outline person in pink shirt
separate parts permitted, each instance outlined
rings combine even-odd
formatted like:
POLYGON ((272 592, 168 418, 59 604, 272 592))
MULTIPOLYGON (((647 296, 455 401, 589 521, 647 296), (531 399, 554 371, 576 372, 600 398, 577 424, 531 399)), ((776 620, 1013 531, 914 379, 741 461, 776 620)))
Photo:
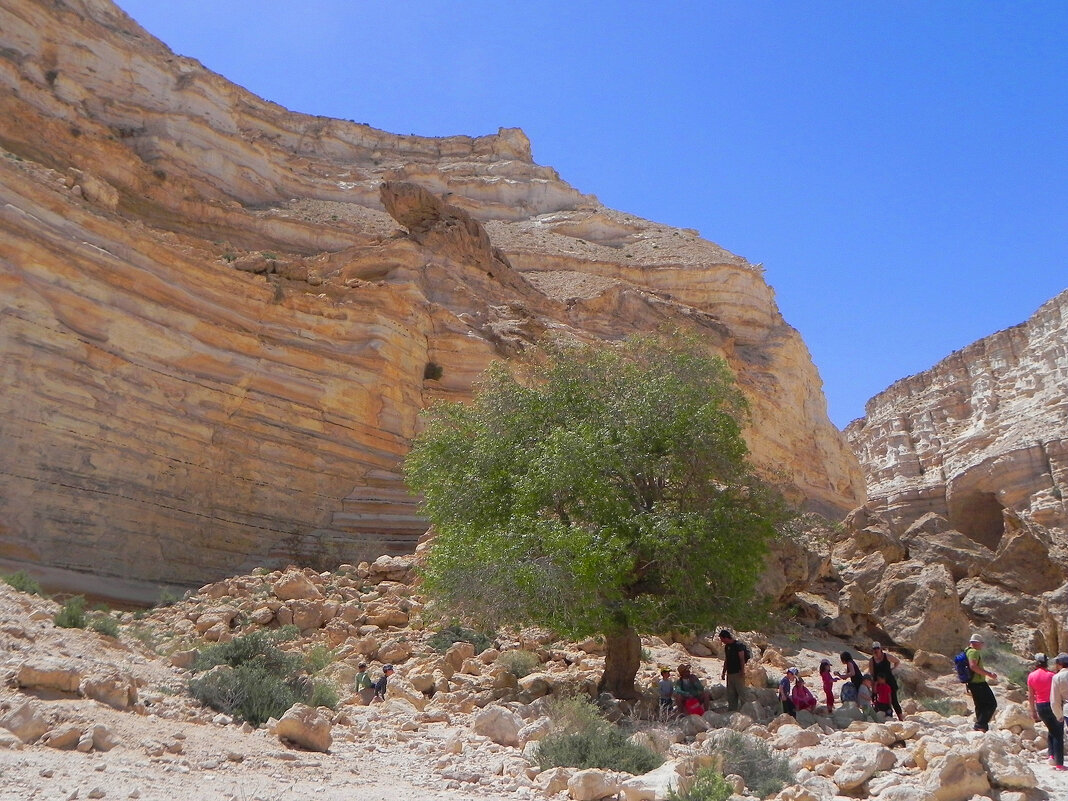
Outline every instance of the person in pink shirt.
POLYGON ((1047 656, 1043 653, 1036 653, 1034 657, 1035 669, 1027 676, 1028 702, 1032 719, 1037 723, 1040 719, 1048 728, 1048 757, 1057 769, 1063 769, 1063 724, 1057 720, 1051 705, 1051 689, 1055 673, 1049 669, 1047 656))
POLYGON ((819 668, 819 674, 822 681, 822 685, 825 695, 827 711, 833 713, 834 705, 834 701, 833 686, 835 678, 831 670, 831 664, 829 659, 822 659, 819 668))

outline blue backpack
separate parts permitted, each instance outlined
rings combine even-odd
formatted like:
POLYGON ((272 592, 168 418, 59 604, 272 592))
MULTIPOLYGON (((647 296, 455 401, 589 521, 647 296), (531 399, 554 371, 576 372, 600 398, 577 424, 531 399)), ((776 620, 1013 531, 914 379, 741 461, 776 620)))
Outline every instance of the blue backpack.
POLYGON ((958 679, 962 683, 969 683, 974 675, 970 665, 969 659, 966 652, 962 650, 954 659, 954 665, 958 679))

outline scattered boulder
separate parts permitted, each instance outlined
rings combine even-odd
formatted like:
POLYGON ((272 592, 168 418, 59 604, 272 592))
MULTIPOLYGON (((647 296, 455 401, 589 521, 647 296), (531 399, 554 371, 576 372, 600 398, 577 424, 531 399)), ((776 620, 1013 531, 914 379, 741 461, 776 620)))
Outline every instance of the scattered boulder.
POLYGON ((328 751, 332 743, 330 720, 311 707, 301 704, 296 704, 284 714, 275 727, 275 733, 278 738, 311 751, 324 752, 328 751))
POLYGON ((26 701, 0 717, 0 726, 6 729, 16 736, 24 743, 33 743, 51 728, 51 724, 44 715, 36 702, 26 701))
POLYGON ((500 706, 488 706, 479 712, 472 722, 472 730, 476 733, 484 736, 501 745, 516 746, 520 744, 519 732, 523 727, 523 720, 513 712, 500 706))

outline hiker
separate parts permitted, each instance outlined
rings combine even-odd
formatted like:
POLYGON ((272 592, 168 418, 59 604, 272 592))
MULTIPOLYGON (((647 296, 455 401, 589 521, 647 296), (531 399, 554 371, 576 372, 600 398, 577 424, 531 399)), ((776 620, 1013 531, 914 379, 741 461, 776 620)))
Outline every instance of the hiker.
POLYGON ((1032 719, 1035 723, 1041 720, 1045 725, 1048 731, 1047 749, 1048 759, 1056 765, 1063 765, 1063 740, 1064 728, 1054 714, 1050 700, 1052 685, 1055 673, 1049 669, 1047 654, 1037 652, 1034 656, 1035 669, 1027 675, 1028 702, 1032 719))
POLYGON ((874 685, 872 688, 872 693, 873 707, 875 712, 880 712, 889 717, 893 709, 893 695, 891 685, 888 683, 884 674, 879 674, 874 677, 874 685))
POLYGON ((394 667, 388 664, 383 667, 383 674, 375 683, 373 700, 380 701, 384 701, 388 682, 388 678, 394 673, 394 667))
POLYGON ((982 651, 984 644, 984 638, 978 633, 971 635, 968 646, 965 650, 972 676, 966 686, 972 697, 975 707, 976 722, 973 729, 977 731, 988 732, 989 724, 997 708, 997 702, 993 692, 988 683, 989 679, 997 680, 997 674, 984 668, 982 664, 982 651))
POLYGON ((873 681, 871 676, 866 674, 861 677, 861 683, 856 690, 856 703, 859 709, 863 711, 866 715, 870 715, 874 712, 873 705, 873 681))
POLYGON ((1055 657, 1055 663, 1058 669, 1052 680, 1051 686, 1050 705, 1057 722, 1061 725, 1057 743, 1060 749, 1054 752, 1054 770, 1061 771, 1066 770, 1063 761, 1064 727, 1064 712, 1065 704, 1068 700, 1068 653, 1062 652, 1055 657))
POLYGON ((657 683, 657 687, 659 703, 659 709, 665 711, 670 711, 673 706, 674 684, 670 677, 671 671, 668 667, 660 667, 660 674, 661 677, 657 683))
POLYGON ((825 658, 820 661, 819 671, 825 696, 826 706, 828 713, 833 712, 834 702, 833 684, 837 680, 834 676, 831 670, 831 661, 825 658))
POLYGON ((783 712, 796 718, 796 709, 793 702, 792 695, 792 684, 799 676, 799 669, 794 666, 788 669, 779 683, 778 694, 779 700, 781 701, 783 712))
POLYGON ((817 705, 817 701, 815 697, 806 685, 802 677, 797 676, 791 695, 791 701, 796 711, 806 710, 813 711, 817 705))
POLYGON ((744 643, 737 641, 729 630, 720 630, 719 636, 720 642, 724 645, 725 653, 721 677, 725 682, 726 687, 727 707, 729 712, 738 711, 746 701, 746 691, 745 666, 750 656, 749 650, 744 643))
POLYGON ((841 692, 841 700, 843 705, 851 702, 856 704, 858 691, 863 681, 863 676, 858 665, 849 651, 843 651, 839 656, 844 667, 844 672, 836 672, 834 676, 844 681, 841 692))
POLYGON ((702 714, 709 704, 709 694, 705 689, 701 681, 691 673, 690 664, 680 664, 677 669, 679 678, 674 682, 673 695, 678 711, 685 714, 702 714), (700 713, 696 712, 696 707, 688 700, 692 698, 703 708, 700 713))
POLYGON ((354 689, 361 700, 362 705, 366 705, 370 704, 374 697, 375 693, 374 685, 367 671, 367 665, 361 662, 358 666, 358 672, 354 678, 354 689))
POLYGON ((873 655, 869 661, 869 672, 877 682, 880 676, 884 677, 886 684, 890 687, 892 709, 900 721, 905 719, 898 697, 899 690, 897 680, 893 672, 900 664, 900 659, 883 650, 880 642, 873 642, 871 647, 873 655))

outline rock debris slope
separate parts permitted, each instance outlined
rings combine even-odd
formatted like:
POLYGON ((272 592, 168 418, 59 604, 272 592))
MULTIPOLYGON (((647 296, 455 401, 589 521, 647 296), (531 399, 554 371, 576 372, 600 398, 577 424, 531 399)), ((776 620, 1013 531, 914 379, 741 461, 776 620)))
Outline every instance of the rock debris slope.
POLYGON ((72 586, 76 574, 106 574, 108 594, 152 598, 162 582, 187 586, 261 565, 326 564, 410 551, 424 528, 397 470, 423 407, 438 398, 462 399, 489 361, 512 355, 546 332, 611 339, 665 325, 691 325, 730 362, 754 407, 749 441, 758 462, 790 485, 814 509, 838 516, 864 500, 858 464, 827 418, 820 381, 799 334, 783 321, 760 269, 697 236, 608 209, 532 161, 529 141, 515 128, 482 137, 427 138, 387 134, 363 124, 291 113, 170 52, 107 0, 0 0, 0 372, 0 560, 54 567, 53 584, 72 586))

